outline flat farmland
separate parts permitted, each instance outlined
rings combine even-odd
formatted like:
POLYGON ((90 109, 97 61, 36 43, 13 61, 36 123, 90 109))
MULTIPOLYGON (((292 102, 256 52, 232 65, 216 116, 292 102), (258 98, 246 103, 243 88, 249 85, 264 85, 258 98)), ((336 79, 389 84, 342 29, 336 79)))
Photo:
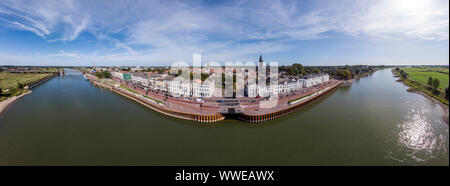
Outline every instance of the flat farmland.
POLYGON ((27 84, 36 81, 45 77, 51 76, 53 74, 32 74, 18 73, 0 72, 0 88, 4 90, 17 87, 18 83, 27 84))
POLYGON ((447 68, 443 68, 423 67, 412 67, 410 68, 401 68, 406 72, 407 72, 409 78, 422 84, 427 85, 429 76, 430 77, 439 79, 440 82, 439 89, 443 90, 448 86, 449 82, 449 69, 447 68))

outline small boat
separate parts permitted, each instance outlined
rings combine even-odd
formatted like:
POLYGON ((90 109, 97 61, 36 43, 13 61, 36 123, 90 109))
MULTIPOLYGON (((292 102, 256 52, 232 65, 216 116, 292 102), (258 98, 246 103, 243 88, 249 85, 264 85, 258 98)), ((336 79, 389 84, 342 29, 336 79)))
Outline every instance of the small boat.
POLYGON ((88 81, 89 79, 85 76, 87 75, 83 75, 83 78, 88 81))

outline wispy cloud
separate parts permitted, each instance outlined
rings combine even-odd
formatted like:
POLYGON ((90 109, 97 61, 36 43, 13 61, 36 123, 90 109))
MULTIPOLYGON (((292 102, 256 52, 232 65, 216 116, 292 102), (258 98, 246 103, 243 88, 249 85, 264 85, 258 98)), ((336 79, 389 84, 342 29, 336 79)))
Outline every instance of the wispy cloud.
POLYGON ((5 0, 0 2, 0 16, 6 23, 10 23, 10 25, 19 29, 31 31, 42 38, 51 40, 56 39, 64 41, 71 41, 77 38, 80 33, 88 27, 89 20, 81 6, 76 6, 74 1, 70 0, 40 1, 5 0))
MULTIPOLYGON (((95 51, 96 55, 86 53, 82 55, 101 61, 109 60, 151 64, 163 61, 190 60, 191 54, 199 52, 211 58, 240 60, 251 59, 259 53, 272 53, 295 50, 295 41, 314 40, 344 36, 385 40, 415 40, 438 41, 449 40, 449 17, 448 0, 399 0, 331 1, 327 0, 309 1, 273 1, 269 0, 241 1, 229 1, 219 2, 219 5, 211 5, 204 1, 129 1, 45 0, 41 1, 3 0, 0 4, 0 26, 4 25, 15 29, 29 31, 48 41, 69 42, 76 40, 84 33, 89 33, 105 46, 95 51)), ((68 58, 80 57, 80 55, 64 55, 68 58)), ((62 55, 60 51, 55 51, 56 55, 62 55)))

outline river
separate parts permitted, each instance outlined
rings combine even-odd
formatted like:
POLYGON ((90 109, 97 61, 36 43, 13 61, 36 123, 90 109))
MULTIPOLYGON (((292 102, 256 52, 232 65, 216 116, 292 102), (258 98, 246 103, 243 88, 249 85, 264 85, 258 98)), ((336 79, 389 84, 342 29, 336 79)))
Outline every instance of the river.
POLYGON ((407 86, 395 81, 390 69, 376 71, 373 75, 355 81, 351 87, 342 87, 313 103, 288 116, 263 123, 255 124, 232 120, 227 120, 211 124, 197 123, 169 117, 149 109, 112 92, 95 86, 78 75, 55 78, 33 89, 33 93, 22 98, 10 106, 0 118, 0 165, 444 165, 449 166, 449 133, 448 126, 442 119, 444 112, 441 107, 419 94, 407 92, 407 86))

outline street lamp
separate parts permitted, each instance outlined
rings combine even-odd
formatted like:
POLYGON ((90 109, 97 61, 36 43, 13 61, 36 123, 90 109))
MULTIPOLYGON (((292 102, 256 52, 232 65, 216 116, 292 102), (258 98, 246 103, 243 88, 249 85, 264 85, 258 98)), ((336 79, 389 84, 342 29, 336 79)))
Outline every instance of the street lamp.
POLYGON ((290 95, 288 93, 288 105, 290 108, 291 104, 290 95))

